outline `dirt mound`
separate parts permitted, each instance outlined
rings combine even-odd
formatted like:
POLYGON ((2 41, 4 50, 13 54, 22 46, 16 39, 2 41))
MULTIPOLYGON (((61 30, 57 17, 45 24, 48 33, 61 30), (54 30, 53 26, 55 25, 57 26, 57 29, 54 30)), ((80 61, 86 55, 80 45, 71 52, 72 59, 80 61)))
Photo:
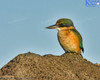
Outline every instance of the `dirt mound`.
POLYGON ((21 54, 16 57, 9 62, 5 66, 0 69, 0 80, 6 80, 4 79, 9 80, 100 80, 100 65, 94 64, 88 61, 82 57, 81 56, 70 53, 66 53, 60 56, 48 55, 41 56, 37 54, 32 53, 28 52, 30 53, 21 54))

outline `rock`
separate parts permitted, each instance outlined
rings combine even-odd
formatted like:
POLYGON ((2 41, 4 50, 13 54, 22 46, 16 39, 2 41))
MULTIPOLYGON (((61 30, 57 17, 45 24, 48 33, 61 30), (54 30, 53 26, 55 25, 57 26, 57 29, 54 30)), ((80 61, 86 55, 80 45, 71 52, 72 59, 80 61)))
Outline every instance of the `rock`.
POLYGON ((6 78, 8 80, 100 80, 100 66, 96 64, 94 64, 89 61, 85 59, 81 56, 74 54, 70 53, 66 53, 60 56, 48 55, 41 56, 37 54, 32 53, 28 52, 30 53, 21 54, 16 57, 9 62, 5 66, 0 69, 0 80, 6 80, 3 78, 6 78))

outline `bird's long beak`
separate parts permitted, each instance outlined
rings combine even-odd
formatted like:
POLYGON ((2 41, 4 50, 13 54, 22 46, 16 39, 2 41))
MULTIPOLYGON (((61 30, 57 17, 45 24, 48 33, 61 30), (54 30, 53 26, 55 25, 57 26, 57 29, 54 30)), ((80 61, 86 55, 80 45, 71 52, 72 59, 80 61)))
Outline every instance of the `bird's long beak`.
POLYGON ((45 28, 48 29, 55 29, 59 27, 57 25, 53 25, 45 28))

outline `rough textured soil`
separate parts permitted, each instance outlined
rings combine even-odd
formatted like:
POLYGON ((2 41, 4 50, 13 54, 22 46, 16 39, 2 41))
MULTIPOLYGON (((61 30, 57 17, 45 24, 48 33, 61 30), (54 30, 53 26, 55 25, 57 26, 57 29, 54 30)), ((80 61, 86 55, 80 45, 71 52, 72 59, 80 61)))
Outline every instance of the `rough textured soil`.
POLYGON ((69 54, 66 53, 60 56, 48 55, 41 56, 33 53, 28 52, 30 53, 21 54, 16 57, 9 62, 5 66, 0 69, 0 80, 100 80, 100 65, 98 64, 94 64, 88 61, 82 57, 78 55, 69 53, 69 54))

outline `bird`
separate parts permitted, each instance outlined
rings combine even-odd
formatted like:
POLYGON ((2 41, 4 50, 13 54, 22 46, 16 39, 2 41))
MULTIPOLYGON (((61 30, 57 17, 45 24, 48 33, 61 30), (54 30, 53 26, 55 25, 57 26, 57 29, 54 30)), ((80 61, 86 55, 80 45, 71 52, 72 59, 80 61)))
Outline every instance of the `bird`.
POLYGON ((82 52, 84 53, 83 40, 81 35, 76 29, 71 19, 66 18, 62 18, 58 20, 57 20, 56 24, 46 27, 46 29, 57 29, 58 31, 57 35, 58 39, 59 42, 61 46, 65 52, 66 53, 74 53, 72 54, 76 53, 77 55, 81 55, 81 51, 82 52))

